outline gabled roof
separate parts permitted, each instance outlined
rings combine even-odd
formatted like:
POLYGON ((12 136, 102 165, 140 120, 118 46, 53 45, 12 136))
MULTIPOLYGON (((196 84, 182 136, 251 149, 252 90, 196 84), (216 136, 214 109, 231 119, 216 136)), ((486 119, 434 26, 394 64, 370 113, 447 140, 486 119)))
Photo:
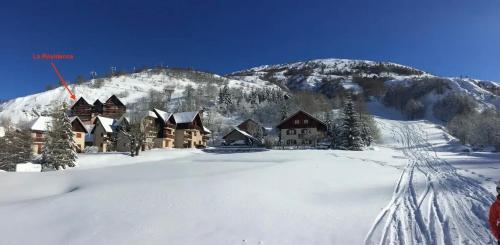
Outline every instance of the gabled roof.
POLYGON ((125 106, 117 96, 113 94, 113 95, 106 100, 106 102, 110 101, 111 100, 115 101, 117 104, 125 107, 125 106))
POLYGON ((244 124, 248 122, 252 122, 258 125, 262 125, 261 124, 252 119, 248 119, 244 121, 237 126, 238 127, 239 127, 244 124))
POLYGON ((88 105, 92 105, 92 103, 91 103, 84 98, 85 97, 81 97, 69 108, 71 109, 77 104, 81 101, 82 101, 88 104, 88 105))
POLYGON ((99 99, 96 99, 93 104, 94 105, 98 104, 96 103, 103 104, 99 99))
POLYGON ((82 127, 85 131, 85 133, 86 133, 90 132, 87 129, 87 128, 79 118, 78 116, 74 116, 69 118, 71 123, 74 123, 72 122, 77 121, 82 127))
POLYGON ((155 112, 151 111, 148 111, 148 115, 147 116, 154 118, 158 118, 158 117, 155 112))
MULTIPOLYGON (((114 119, 100 116, 97 116, 97 119, 101 124, 107 133, 111 133, 114 132, 114 126, 115 121, 114 119)), ((95 129, 95 126, 94 129, 92 131, 96 130, 95 129)), ((96 125, 97 127, 97 122, 96 125)))
POLYGON ((233 127, 233 129, 228 133, 224 136, 223 135, 223 139, 224 139, 230 134, 234 132, 237 132, 250 139, 253 141, 259 141, 256 138, 245 131, 240 129, 237 127, 233 127))
POLYGON ((194 121, 199 112, 195 112, 197 111, 193 112, 186 112, 174 113, 173 115, 174 119, 177 124, 188 123, 190 123, 194 121))
POLYGON ((168 112, 167 112, 154 108, 153 110, 157 115, 157 116, 165 122, 167 122, 173 114, 168 112))
POLYGON ((95 126, 94 124, 86 124, 85 127, 87 131, 88 132, 92 132, 95 126))
POLYGON ((31 130, 38 131, 47 131, 50 126, 51 128, 52 124, 52 117, 40 116, 35 120, 30 128, 31 130))
POLYGON ((209 134, 211 134, 211 132, 207 127, 203 126, 203 129, 204 133, 209 134))
POLYGON ((310 114, 302 110, 300 110, 298 111, 292 115, 281 121, 276 127, 278 128, 283 124, 298 114, 301 113, 305 114, 305 115, 314 120, 318 122, 324 126, 327 127, 327 125, 323 122, 310 114))
POLYGON ((115 121, 115 125, 120 125, 125 121, 126 123, 130 123, 130 121, 129 117, 126 116, 126 114, 123 114, 120 118, 115 121))

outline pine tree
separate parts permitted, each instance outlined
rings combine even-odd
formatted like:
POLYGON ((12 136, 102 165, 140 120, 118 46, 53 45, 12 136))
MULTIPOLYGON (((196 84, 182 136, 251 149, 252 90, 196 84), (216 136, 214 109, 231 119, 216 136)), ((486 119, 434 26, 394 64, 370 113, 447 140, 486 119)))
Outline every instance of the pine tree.
POLYGON ((52 124, 47 133, 42 158, 46 167, 58 169, 64 169, 67 167, 74 167, 77 157, 76 152, 74 147, 75 143, 74 141, 71 122, 66 113, 67 106, 64 102, 62 108, 54 110, 52 124))
POLYGON ((10 128, 12 129, 8 129, 4 137, 0 138, 0 169, 8 171, 15 171, 16 164, 25 163, 31 161, 32 155, 32 147, 31 149, 32 141, 30 131, 26 130, 21 130, 10 128))
POLYGON ((363 146, 363 141, 361 137, 361 126, 359 118, 355 111, 354 106, 352 100, 349 95, 346 99, 343 110, 341 130, 341 145, 340 143, 342 149, 351 150, 361 150, 363 146))
POLYGON ((30 131, 26 130, 13 130, 10 134, 12 144, 11 149, 11 154, 10 158, 13 163, 23 163, 27 162, 31 160, 33 154, 32 149, 32 139, 30 131))
POLYGON ((359 116, 361 124, 361 137, 363 141, 365 146, 370 146, 374 139, 378 138, 379 132, 376 123, 373 118, 372 115, 365 113, 359 113, 359 116))
POLYGON ((52 169, 54 168, 54 164, 53 151, 52 153, 53 148, 54 148, 52 143, 54 138, 57 136, 53 130, 51 125, 49 125, 45 135, 44 145, 42 151, 42 158, 43 168, 46 169, 52 169))

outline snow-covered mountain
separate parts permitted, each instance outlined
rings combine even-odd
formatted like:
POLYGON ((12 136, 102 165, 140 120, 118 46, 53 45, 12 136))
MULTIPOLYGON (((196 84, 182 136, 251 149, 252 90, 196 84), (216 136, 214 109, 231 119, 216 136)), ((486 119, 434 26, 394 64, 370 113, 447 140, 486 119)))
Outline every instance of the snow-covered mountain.
MULTIPOLYGON (((150 90, 161 91, 166 88, 173 89, 172 99, 180 98, 185 87, 189 85, 195 87, 208 83, 220 88, 226 84, 230 87, 239 88, 243 91, 248 91, 252 88, 280 88, 290 91, 306 90, 320 92, 330 97, 340 90, 350 89, 362 93, 372 93, 368 89, 375 89, 383 92, 392 87, 397 86, 409 87, 411 91, 418 90, 418 96, 428 109, 432 109, 432 105, 445 96, 452 93, 459 93, 466 94, 475 99, 482 108, 493 108, 500 109, 500 84, 489 81, 484 81, 468 78, 457 78, 439 77, 414 68, 393 63, 359 60, 337 59, 322 59, 296 63, 273 65, 266 65, 232 73, 225 76, 184 69, 151 69, 140 72, 101 79, 94 79, 79 85, 71 85, 78 98, 82 96, 92 102, 96 99, 105 100, 114 93, 126 104, 134 103, 148 97, 150 90), (436 92, 438 84, 440 91, 436 92)), ((28 121, 48 111, 55 102, 65 101, 70 103, 67 93, 62 86, 52 90, 10 100, 0 104, 0 121, 10 120, 15 123, 23 121, 28 121)))
MULTIPOLYGON (((162 91, 167 88, 173 90, 171 97, 174 100, 182 96, 184 89, 190 85, 195 88, 205 85, 209 83, 219 87, 226 85, 232 88, 240 88, 244 91, 253 88, 277 87, 269 82, 263 81, 248 82, 222 77, 218 75, 197 71, 181 69, 150 69, 141 72, 91 80, 79 85, 71 85, 72 90, 76 94, 77 98, 84 97, 90 102, 100 99, 102 101, 106 101, 111 95, 115 94, 127 105, 138 102, 142 99, 147 99, 151 90, 156 91, 162 91)), ((58 88, 35 94, 10 100, 4 103, 0 104, 0 121, 9 120, 15 123, 31 120, 42 114, 49 112, 54 104, 65 102, 72 104, 66 91, 62 86, 58 88)))
POLYGON ((388 87, 399 85, 408 87, 413 86, 417 86, 426 82, 435 83, 443 83, 445 89, 441 95, 432 94, 432 90, 427 91, 422 97, 427 96, 426 101, 430 105, 442 97, 450 93, 464 93, 470 96, 485 107, 500 108, 500 84, 489 81, 483 81, 469 78, 447 77, 439 77, 414 68, 398 64, 387 62, 378 62, 362 60, 336 59, 320 59, 309 61, 275 65, 266 65, 232 73, 226 76, 234 79, 241 80, 253 83, 260 82, 270 82, 290 91, 307 90, 321 92, 327 95, 332 94, 333 90, 339 89, 339 86, 345 89, 353 89, 357 91, 363 91, 363 86, 357 81, 362 80, 369 82, 382 81, 388 87))

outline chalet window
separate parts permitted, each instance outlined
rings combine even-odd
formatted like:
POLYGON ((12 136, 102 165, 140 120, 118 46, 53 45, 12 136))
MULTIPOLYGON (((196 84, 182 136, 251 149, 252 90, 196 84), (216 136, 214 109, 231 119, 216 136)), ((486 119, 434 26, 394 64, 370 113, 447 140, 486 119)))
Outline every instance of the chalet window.
POLYGON ((197 136, 197 132, 195 130, 193 133, 194 136, 197 136))
POLYGON ((82 134, 80 133, 76 133, 76 138, 81 138, 82 136, 82 134))
POLYGON ((297 125, 298 125, 300 121, 298 120, 294 120, 294 124, 297 125))
POLYGON ((308 119, 304 119, 304 124, 308 124, 308 119))
POLYGON ((44 135, 42 133, 38 132, 37 131, 36 136, 38 138, 40 138, 44 135))
POLYGON ((104 137, 104 133, 101 133, 101 137, 104 137))
POLYGON ((296 130, 294 129, 295 130, 291 130, 291 134, 294 135, 296 135, 296 130))
POLYGON ((304 134, 308 133, 308 129, 303 129, 302 128, 301 133, 304 134))

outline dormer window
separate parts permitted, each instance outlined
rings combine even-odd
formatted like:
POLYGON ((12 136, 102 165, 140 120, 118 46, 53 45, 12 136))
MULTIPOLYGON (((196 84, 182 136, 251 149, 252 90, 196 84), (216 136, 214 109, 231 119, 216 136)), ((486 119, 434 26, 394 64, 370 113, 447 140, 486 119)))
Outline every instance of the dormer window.
POLYGON ((295 120, 294 123, 296 125, 300 124, 299 123, 299 120, 295 120))

